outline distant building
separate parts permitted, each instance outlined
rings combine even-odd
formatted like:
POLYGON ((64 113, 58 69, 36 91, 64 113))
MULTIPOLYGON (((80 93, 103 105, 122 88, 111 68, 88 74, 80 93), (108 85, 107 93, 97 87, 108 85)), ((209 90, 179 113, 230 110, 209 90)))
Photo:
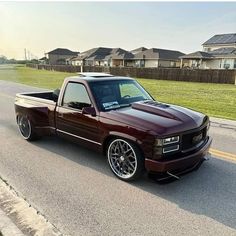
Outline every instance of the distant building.
POLYGON ((79 66, 83 65, 88 66, 94 66, 125 67, 180 67, 180 61, 179 56, 185 55, 181 52, 172 50, 152 48, 150 49, 143 47, 138 48, 131 51, 128 51, 121 48, 111 48, 97 47, 99 48, 94 48, 81 53, 76 57, 69 59, 72 65, 79 66))
POLYGON ((104 61, 105 57, 111 54, 112 48, 99 47, 97 48, 93 48, 84 52, 80 53, 77 57, 72 60, 72 65, 76 65, 81 66, 79 65, 92 66, 104 66, 104 61))
POLYGON ((137 48, 133 50, 129 51, 133 54, 135 54, 148 50, 146 47, 141 47, 137 48))
POLYGON ((47 57, 43 57, 39 59, 39 63, 42 64, 48 64, 48 61, 47 57))
POLYGON ((236 33, 232 33, 228 34, 221 34, 215 35, 208 40, 202 44, 203 48, 203 51, 208 52, 218 49, 223 48, 229 48, 231 47, 236 48, 236 33))
POLYGON ((73 56, 76 56, 80 53, 78 52, 74 52, 68 49, 62 48, 58 48, 56 49, 51 51, 47 53, 46 54, 46 55, 48 59, 48 63, 52 65, 65 65, 66 63, 66 59, 67 59, 73 56))
POLYGON ((132 53, 121 48, 115 48, 111 50, 110 54, 105 57, 104 60, 104 66, 119 67, 129 66, 129 62, 133 60, 134 55, 132 53))
POLYGON ((216 35, 211 38, 204 43, 203 44, 203 51, 200 51, 188 54, 180 57, 181 61, 181 67, 197 68, 202 69, 236 69, 236 33, 232 34, 226 34, 216 35))
POLYGON ((163 67, 180 67, 180 61, 179 57, 185 55, 185 54, 179 51, 164 49, 155 48, 151 48, 140 52, 135 54, 133 59, 136 67, 147 67, 151 68, 154 67, 158 68, 163 67))

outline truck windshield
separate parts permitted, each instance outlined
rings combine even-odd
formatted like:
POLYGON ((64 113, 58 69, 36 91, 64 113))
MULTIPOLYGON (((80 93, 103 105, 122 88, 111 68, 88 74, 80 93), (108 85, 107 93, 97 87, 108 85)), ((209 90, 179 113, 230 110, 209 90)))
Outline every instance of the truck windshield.
POLYGON ((90 82, 90 86, 98 107, 100 110, 105 111, 122 108, 128 106, 129 106, 134 102, 136 102, 146 100, 153 100, 153 99, 136 81, 132 80, 110 80, 108 81, 96 81, 90 82))

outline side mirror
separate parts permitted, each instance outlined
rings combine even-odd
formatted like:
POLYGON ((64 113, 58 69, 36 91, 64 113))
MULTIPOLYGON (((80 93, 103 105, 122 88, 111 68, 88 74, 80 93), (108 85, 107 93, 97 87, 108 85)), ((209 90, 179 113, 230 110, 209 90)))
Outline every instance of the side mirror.
POLYGON ((96 111, 94 107, 84 107, 82 110, 82 114, 94 116, 96 116, 96 111))

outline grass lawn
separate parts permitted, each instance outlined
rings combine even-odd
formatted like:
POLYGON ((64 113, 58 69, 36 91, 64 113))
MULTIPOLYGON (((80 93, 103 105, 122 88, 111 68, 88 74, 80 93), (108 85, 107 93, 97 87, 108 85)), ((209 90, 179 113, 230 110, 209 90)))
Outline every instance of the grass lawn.
MULTIPOLYGON (((137 79, 150 93, 158 101, 180 105, 200 111, 212 116, 223 118, 236 120, 236 85, 201 83, 180 82, 159 80, 141 79, 137 79)), ((22 66, 4 66, 6 65, 0 67, 0 80, 7 80, 43 88, 52 89, 59 88, 61 85, 65 77, 75 75, 71 73, 54 72, 50 71, 33 69, 22 66)))

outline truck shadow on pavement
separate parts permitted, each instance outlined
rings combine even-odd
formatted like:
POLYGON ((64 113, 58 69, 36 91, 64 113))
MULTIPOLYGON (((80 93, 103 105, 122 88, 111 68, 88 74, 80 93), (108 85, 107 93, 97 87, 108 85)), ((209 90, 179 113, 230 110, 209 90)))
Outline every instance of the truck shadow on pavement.
MULTIPOLYGON (((183 176, 180 180, 172 182, 168 184, 158 184, 147 177, 147 175, 135 182, 129 183, 133 186, 147 192, 176 204, 181 208, 194 214, 203 215, 232 228, 236 229, 236 206, 235 202, 236 198, 236 164, 215 158, 211 158, 211 160, 203 163, 199 169, 183 176)), ((111 172, 104 156, 81 146, 56 137, 46 137, 36 142, 32 142, 33 145, 47 150, 81 165, 85 166, 100 172, 112 178, 116 178, 111 172)))

